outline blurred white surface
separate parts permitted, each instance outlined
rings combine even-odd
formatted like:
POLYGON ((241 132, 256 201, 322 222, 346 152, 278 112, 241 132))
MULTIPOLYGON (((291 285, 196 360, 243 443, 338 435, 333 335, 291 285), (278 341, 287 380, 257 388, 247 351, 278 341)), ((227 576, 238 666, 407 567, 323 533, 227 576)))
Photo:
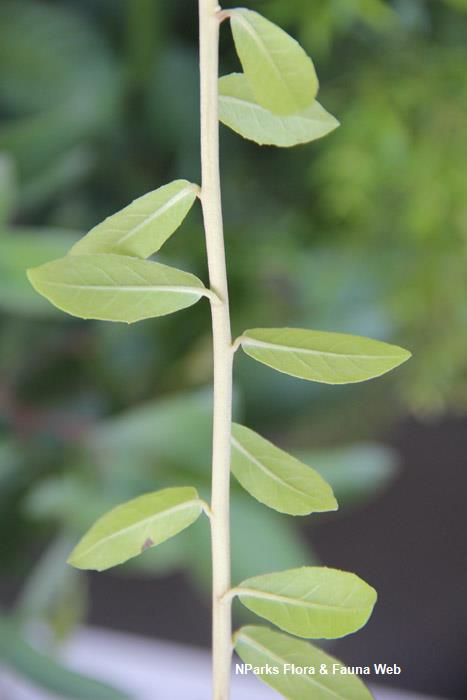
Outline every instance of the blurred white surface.
MULTIPOLYGON (((66 646, 64 657, 70 667, 108 682, 128 691, 134 700, 210 700, 210 658, 207 652, 164 642, 156 641, 125 634, 97 629, 81 629, 66 646)), ((56 700, 56 696, 52 696, 29 685, 9 672, 0 671, 0 700, 56 700)), ((279 700, 280 696, 262 684, 253 676, 233 676, 232 700, 279 700)), ((404 691, 395 692, 373 687, 376 700, 437 700, 404 691)))

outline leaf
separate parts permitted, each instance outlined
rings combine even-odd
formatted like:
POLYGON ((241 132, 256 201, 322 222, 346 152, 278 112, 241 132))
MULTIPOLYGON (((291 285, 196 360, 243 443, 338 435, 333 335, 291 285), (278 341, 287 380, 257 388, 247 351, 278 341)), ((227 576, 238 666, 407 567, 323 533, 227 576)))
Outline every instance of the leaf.
POLYGON ((311 381, 333 384, 345 384, 363 381, 379 376, 400 365, 411 357, 411 353, 400 347, 358 336, 293 328, 249 329, 238 340, 246 354, 263 363, 283 373, 311 381))
POLYGON ((316 101, 304 110, 292 115, 277 115, 258 104, 243 74, 231 74, 219 78, 219 115, 220 121, 245 138, 256 142, 261 145, 273 145, 281 147, 288 147, 309 142, 325 136, 339 126, 339 122, 316 101))
POLYGON ((12 313, 39 316, 58 316, 58 312, 43 299, 34 292, 25 275, 25 268, 42 264, 51 259, 65 255, 70 246, 76 239, 76 235, 66 231, 49 229, 37 229, 35 233, 30 230, 15 229, 9 230, 1 242, 0 269, 0 310, 12 313))
POLYGON ((187 568, 187 559, 192 550, 191 542, 192 538, 192 530, 196 527, 196 523, 192 528, 165 542, 154 548, 149 548, 139 556, 131 559, 126 562, 118 572, 122 577, 128 577, 130 575, 157 577, 166 577, 176 573, 185 572, 187 568))
POLYGON ((146 258, 157 252, 183 221, 195 201, 199 187, 185 180, 176 180, 140 197, 120 211, 104 220, 73 246, 71 254, 111 253, 146 258))
POLYGON ((237 631, 234 635, 235 650, 243 662, 259 668, 268 666, 277 669, 277 673, 257 673, 257 678, 290 700, 303 700, 308 697, 317 700, 372 700, 373 696, 357 675, 334 672, 335 668, 342 666, 341 662, 310 643, 299 640, 261 626, 246 626, 237 631), (297 669, 314 669, 315 673, 308 673, 293 672, 297 669), (320 674, 320 668, 325 668, 328 673, 320 674))
POLYGON ((313 638, 339 638, 356 631, 365 625, 370 616, 377 598, 376 591, 355 574, 325 567, 303 567, 295 569, 253 577, 242 582, 239 587, 234 589, 243 605, 288 632, 297 636, 313 638))
POLYGON ((0 659, 2 663, 29 679, 34 683, 49 691, 62 697, 72 700, 128 700, 129 696, 125 693, 109 685, 66 668, 47 655, 31 646, 23 637, 17 626, 10 621, 2 617, 0 621, 0 659))
POLYGON ((122 563, 146 550, 161 543, 177 534, 197 520, 202 510, 202 504, 195 489, 190 487, 164 489, 153 493, 146 494, 116 507, 100 518, 83 537, 70 556, 68 562, 75 567, 82 569, 93 569, 101 571, 122 563))
POLYGON ((323 512, 337 509, 337 504, 331 488, 317 472, 274 445, 247 427, 233 423, 232 430, 232 450, 231 469, 237 479, 244 488, 260 502, 281 512, 293 515, 306 515, 313 512, 323 512))
POLYGON ((126 322, 131 323, 143 319, 165 315, 192 305, 198 301, 207 291, 200 280, 192 274, 158 263, 112 254, 67 256, 27 271, 29 279, 35 289, 53 304, 64 311, 80 318, 126 322))
POLYGON ((375 443, 362 443, 353 445, 320 450, 311 450, 301 453, 300 457, 305 462, 311 464, 332 487, 341 506, 359 504, 376 496, 390 483, 397 473, 398 457, 395 451, 385 446, 375 443))
POLYGON ((277 114, 290 114, 306 109, 312 105, 318 90, 318 81, 312 61, 298 43, 283 30, 256 12, 241 8, 228 11, 236 50, 240 59, 246 79, 258 103, 263 107, 277 114))

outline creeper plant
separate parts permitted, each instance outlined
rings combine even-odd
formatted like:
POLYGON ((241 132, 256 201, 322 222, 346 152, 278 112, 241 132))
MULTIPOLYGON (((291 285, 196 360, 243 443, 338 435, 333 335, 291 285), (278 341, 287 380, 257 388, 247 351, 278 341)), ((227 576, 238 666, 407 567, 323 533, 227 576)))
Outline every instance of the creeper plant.
POLYGON ((363 381, 385 374, 409 358, 409 351, 379 341, 344 334, 294 328, 249 328, 232 343, 221 200, 219 161, 219 120, 242 136, 261 144, 289 147, 325 136, 339 124, 316 100, 318 81, 312 61, 293 38, 256 12, 241 8, 222 10, 215 0, 199 0, 201 147, 201 187, 181 178, 146 194, 102 222, 76 243, 65 257, 28 271, 29 278, 35 289, 62 310, 81 318, 132 323, 188 307, 205 297, 209 300, 212 315, 214 395, 213 402, 212 483, 211 503, 204 502, 192 486, 169 488, 139 496, 102 516, 81 539, 68 560, 76 568, 101 570, 118 565, 179 533, 204 513, 210 520, 212 546, 213 700, 228 700, 233 648, 262 680, 290 700, 341 698, 363 700, 372 696, 357 676, 333 674, 335 659, 302 639, 337 638, 359 630, 368 620, 376 600, 376 591, 355 574, 324 567, 305 567, 253 577, 232 586, 230 571, 230 471, 248 492, 266 506, 297 517, 338 508, 331 487, 312 469, 245 426, 232 423, 232 371, 235 352, 240 348, 253 359, 276 370, 310 381, 336 385, 363 381), (209 272, 209 287, 192 274, 149 260, 178 228, 198 197, 202 205, 209 272), (243 72, 220 77, 217 72, 220 24, 228 19, 243 72), (248 624, 231 635, 231 607, 233 598, 283 631, 248 624), (268 666, 277 669, 272 674, 265 671, 268 666), (309 669, 295 674, 294 668, 309 669))

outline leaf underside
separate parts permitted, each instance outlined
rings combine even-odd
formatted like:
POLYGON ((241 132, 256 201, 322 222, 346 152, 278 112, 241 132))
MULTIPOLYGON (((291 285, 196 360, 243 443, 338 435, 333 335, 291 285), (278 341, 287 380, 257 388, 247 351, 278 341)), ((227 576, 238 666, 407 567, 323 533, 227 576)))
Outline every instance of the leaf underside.
POLYGON ((238 596, 243 605, 287 632, 300 637, 313 638, 339 638, 356 631, 365 625, 373 609, 377 596, 375 590, 355 574, 325 567, 303 567, 280 572, 268 574, 247 579, 240 584, 238 596))
POLYGON ((318 90, 318 79, 312 62, 298 42, 279 27, 256 12, 241 8, 229 12, 235 46, 248 83, 257 101, 260 105, 276 114, 291 114, 306 109, 312 105, 318 90))
POLYGON ((202 504, 195 489, 191 487, 177 487, 146 494, 116 507, 100 518, 84 536, 73 551, 68 560, 71 565, 81 569, 93 569, 101 571, 122 563, 146 550, 161 543, 177 534, 197 520, 202 510, 202 504))
POLYGON ((158 251, 169 237, 176 231, 191 208, 197 196, 198 187, 185 180, 176 180, 140 197, 115 214, 107 218, 76 243, 71 250, 71 254, 80 254, 111 253, 146 258, 158 251))
POLYGON ((289 700, 304 700, 309 697, 315 700, 372 700, 373 696, 357 675, 333 673, 334 667, 342 665, 337 659, 327 654, 314 645, 262 626, 245 626, 236 632, 234 636, 235 651, 244 662, 260 668, 268 666, 279 669, 277 674, 258 673, 257 678, 289 700), (315 668, 317 673, 295 673, 291 670, 293 666, 299 669, 315 668), (320 668, 325 668, 329 671, 325 674, 319 673, 320 668))
POLYGON ((231 74, 219 78, 219 117, 221 122, 245 138, 253 141, 261 145, 272 145, 280 147, 289 147, 310 142, 325 136, 339 126, 339 122, 316 101, 306 109, 291 115, 277 115, 258 104, 244 74, 231 74))
POLYGON ((124 322, 131 323, 143 319, 165 315, 192 305, 198 301, 205 291, 204 284, 192 274, 162 264, 114 254, 98 254, 94 255, 70 255, 28 271, 29 280, 35 289, 61 310, 81 318, 124 322))
POLYGON ((337 509, 337 503, 330 487, 316 471, 275 446, 247 427, 235 424, 232 428, 232 452, 231 467, 233 473, 243 488, 259 501, 276 510, 293 515, 306 515, 313 512, 323 512, 337 509))
POLYGON ((410 352, 397 346, 359 336, 294 328, 248 329, 241 337, 240 341, 243 349, 247 354, 258 361, 286 374, 311 381, 332 384, 344 384, 360 382, 382 375, 403 363, 411 356, 410 352))

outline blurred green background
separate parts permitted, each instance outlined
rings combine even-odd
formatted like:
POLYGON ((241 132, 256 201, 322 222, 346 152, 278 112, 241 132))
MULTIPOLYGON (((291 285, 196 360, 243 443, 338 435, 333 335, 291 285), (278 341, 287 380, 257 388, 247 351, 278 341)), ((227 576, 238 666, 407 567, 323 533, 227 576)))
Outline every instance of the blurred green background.
MULTIPOLYGON (((191 599, 204 623, 194 617, 169 626, 133 625, 131 610, 109 624, 205 644, 208 640, 209 544, 204 524, 98 582, 63 566, 68 550, 93 519, 113 504, 161 486, 191 483, 208 492, 209 468, 211 352, 209 314, 205 303, 165 318, 130 326, 76 321, 57 312, 29 288, 24 269, 63 254, 75 238, 137 196, 180 176, 199 182, 197 16, 195 0, 1 0, 0 11, 0 427, 0 565, 2 600, 11 617, 0 624, 0 658, 4 626, 14 624, 18 636, 33 623, 46 630, 52 647, 87 615, 100 624, 99 601, 122 590, 158 590, 167 607, 176 589, 191 599)), ((342 504, 345 537, 352 538, 352 514, 360 507, 364 532, 377 527, 383 490, 390 486, 395 509, 404 477, 398 447, 412 456, 403 471, 418 463, 429 432, 463 429, 467 401, 467 201, 464 170, 467 159, 466 0, 252 0, 246 4, 293 32, 313 57, 321 80, 320 102, 341 120, 341 129, 321 141, 293 149, 259 148, 221 127, 223 193, 234 334, 255 326, 297 325, 374 336, 412 349, 415 359, 387 378, 359 387, 319 388, 275 373, 239 355, 236 365, 236 416, 306 459, 330 479, 342 504)), ((318 560, 344 567, 335 549, 312 548, 317 530, 258 506, 233 483, 234 578, 318 560)), ((158 259, 207 277, 200 211, 193 211, 158 259)), ((462 698, 467 685, 457 665, 448 678, 436 679, 417 667, 406 683, 423 690, 462 698)), ((227 26, 222 28, 222 73, 238 68, 227 26)), ((432 478, 443 501, 442 464, 435 465, 415 490, 432 478)), ((413 500, 413 523, 430 518, 430 509, 413 500)), ((33 676, 20 654, 5 662, 33 676)), ((446 535, 430 563, 434 563, 451 535, 446 535)), ((377 635, 392 634, 385 621, 377 635)), ((370 629, 366 649, 373 647, 370 629)))

